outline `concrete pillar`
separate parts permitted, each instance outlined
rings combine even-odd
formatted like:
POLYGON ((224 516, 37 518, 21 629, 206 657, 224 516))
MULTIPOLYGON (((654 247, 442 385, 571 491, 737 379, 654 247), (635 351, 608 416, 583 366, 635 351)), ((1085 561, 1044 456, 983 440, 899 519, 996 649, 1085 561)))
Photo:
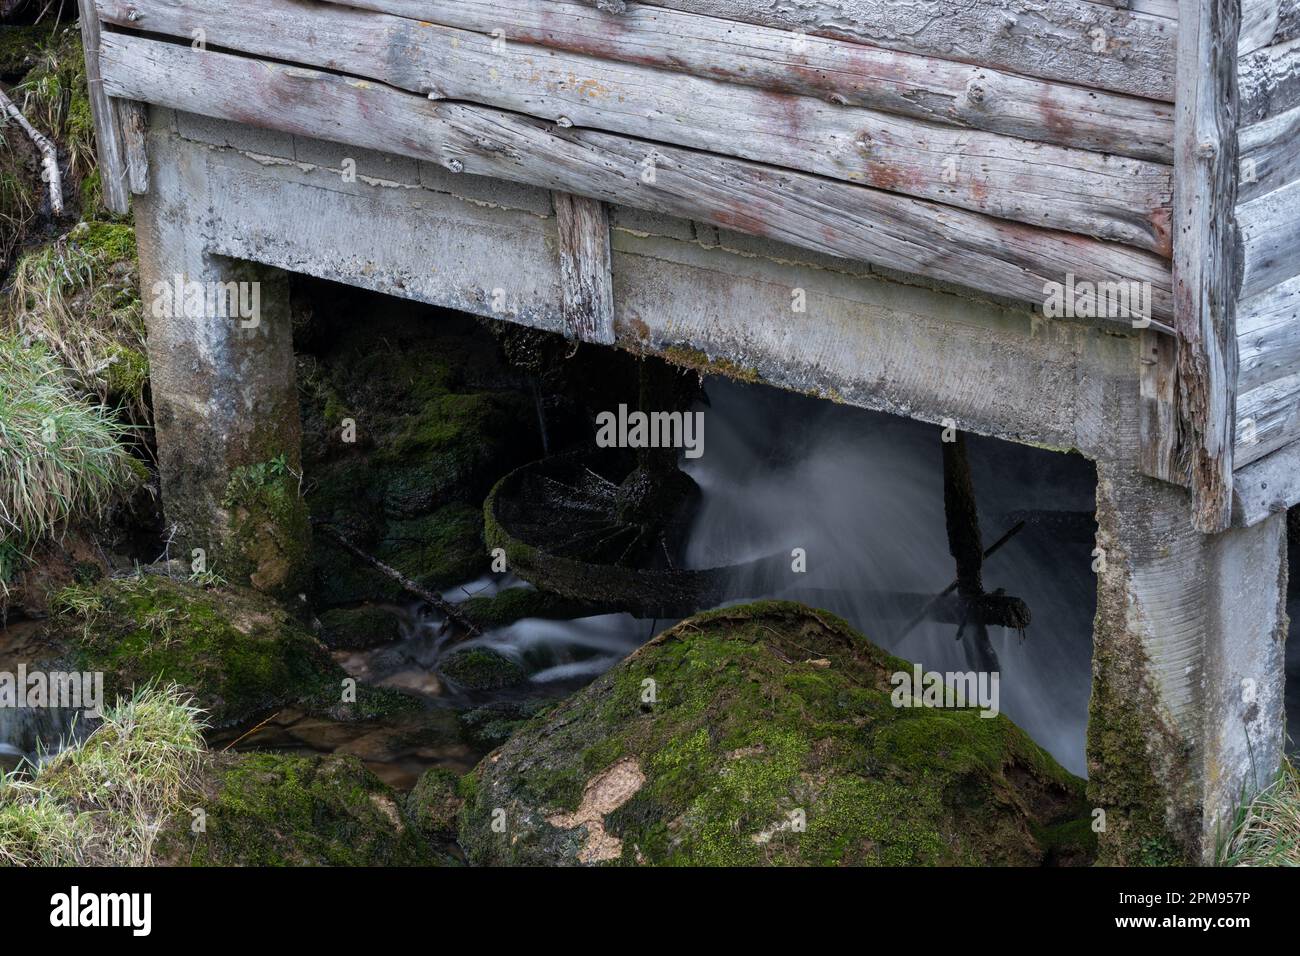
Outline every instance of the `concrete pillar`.
POLYGON ((207 569, 228 580, 288 598, 302 588, 310 529, 299 491, 301 468, 301 429, 295 383, 287 273, 211 255, 205 212, 210 201, 203 168, 172 159, 167 137, 151 139, 153 180, 150 194, 135 198, 143 302, 148 326, 152 392, 165 516, 176 532, 170 554, 192 561, 194 549, 203 549, 207 569), (256 307, 256 316, 231 305, 256 307), (202 290, 203 302, 196 307, 196 289, 202 290))
POLYGON ((1106 828, 1100 835, 1102 862, 1127 865, 1213 862, 1239 802, 1270 782, 1280 764, 1284 742, 1284 642, 1287 628, 1285 515, 1277 515, 1253 527, 1204 536, 1190 528, 1190 501, 1186 490, 1138 474, 1131 466, 1098 461, 1098 599, 1094 633, 1093 683, 1088 734, 1089 794, 1094 806, 1105 811, 1106 828))

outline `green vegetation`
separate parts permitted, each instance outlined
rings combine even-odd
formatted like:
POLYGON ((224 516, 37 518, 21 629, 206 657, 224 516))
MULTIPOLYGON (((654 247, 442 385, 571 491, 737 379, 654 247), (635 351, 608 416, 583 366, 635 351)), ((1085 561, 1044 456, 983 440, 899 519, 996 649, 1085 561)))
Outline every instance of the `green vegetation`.
POLYGON ((41 540, 57 535, 72 521, 98 518, 139 480, 136 464, 122 444, 128 432, 104 407, 84 403, 67 388, 63 367, 43 347, 25 348, 16 338, 0 337, 0 442, 5 447, 0 459, 0 588, 41 540))
POLYGON ((357 719, 418 707, 418 702, 395 691, 359 686, 355 703, 344 703, 343 682, 346 676, 322 645, 274 600, 251 590, 235 588, 208 589, 155 574, 66 588, 54 598, 55 617, 48 628, 47 639, 80 670, 104 671, 108 693, 126 694, 157 679, 175 683, 193 695, 217 727, 241 724, 292 702, 343 719, 357 719))
POLYGON ((106 711, 103 721, 85 741, 61 752, 32 776, 12 775, 0 781, 0 865, 369 865, 438 864, 446 861, 407 820, 397 796, 353 758, 210 753, 203 744, 201 713, 177 687, 146 688, 106 711))
POLYGON ((185 865, 301 866, 306 865, 359 866, 436 865, 447 862, 407 819, 397 795, 363 767, 356 757, 307 757, 260 753, 217 756, 212 760, 202 803, 206 814, 204 831, 197 833, 175 830, 165 838, 168 862, 185 865))
POLYGON ((79 180, 95 167, 95 134, 89 99, 80 32, 75 24, 58 30, 36 53, 34 65, 15 89, 13 98, 30 121, 58 143, 61 155, 65 157, 74 180, 79 180))
POLYGON ((290 601, 306 587, 310 544, 310 519, 300 491, 300 475, 291 468, 286 455, 282 454, 272 460, 236 469, 227 486, 223 506, 230 510, 232 534, 220 558, 224 574, 235 580, 251 582, 258 590, 290 601))
POLYGON ((1300 770, 1287 761, 1275 782, 1239 811, 1235 827, 1220 856, 1222 864, 1232 866, 1300 866, 1300 770))
POLYGON ((170 818, 188 814, 185 803, 193 797, 203 751, 201 715, 190 699, 173 685, 163 689, 147 688, 107 709, 100 724, 84 742, 59 753, 30 779, 13 774, 0 782, 0 863, 11 865, 145 865, 153 863, 156 831, 170 818))
POLYGON ((985 718, 974 710, 893 707, 889 675, 912 666, 877 649, 834 616, 785 602, 764 602, 698 615, 666 632, 589 686, 525 725, 469 777, 459 818, 461 844, 474 864, 544 864, 586 862, 706 865, 803 864, 807 865, 1028 864, 1089 861, 1094 851, 1082 781, 1072 777, 1004 716, 985 718), (492 831, 495 808, 505 810, 508 837, 492 831))
POLYGON ((136 422, 148 420, 144 391, 148 378, 143 312, 139 295, 134 230, 127 224, 84 221, 61 239, 24 255, 14 267, 5 310, 0 313, 0 329, 46 344, 71 372, 78 387, 102 403, 122 404, 136 422))

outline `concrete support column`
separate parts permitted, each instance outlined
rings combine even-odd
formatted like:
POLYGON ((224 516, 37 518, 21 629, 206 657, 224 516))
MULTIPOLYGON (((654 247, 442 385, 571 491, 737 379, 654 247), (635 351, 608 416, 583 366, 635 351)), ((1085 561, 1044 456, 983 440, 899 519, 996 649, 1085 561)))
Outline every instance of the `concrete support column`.
POLYGON ((170 139, 157 135, 151 140, 154 176, 151 192, 135 199, 143 300, 148 328, 152 391, 165 515, 176 531, 171 554, 191 562, 194 548, 203 550, 207 569, 234 583, 249 584, 284 598, 303 587, 310 528, 300 493, 301 429, 296 391, 287 273, 208 254, 206 211, 210 201, 204 168, 172 159, 170 139))
POLYGON ((1098 461, 1098 601, 1094 632, 1093 684, 1088 733, 1089 793, 1095 807, 1105 810, 1106 829, 1100 834, 1102 862, 1130 865, 1213 861, 1239 802, 1270 782, 1281 761, 1284 741, 1284 642, 1287 628, 1285 515, 1276 515, 1253 527, 1205 536, 1191 529, 1188 491, 1144 476, 1128 465, 1098 461))

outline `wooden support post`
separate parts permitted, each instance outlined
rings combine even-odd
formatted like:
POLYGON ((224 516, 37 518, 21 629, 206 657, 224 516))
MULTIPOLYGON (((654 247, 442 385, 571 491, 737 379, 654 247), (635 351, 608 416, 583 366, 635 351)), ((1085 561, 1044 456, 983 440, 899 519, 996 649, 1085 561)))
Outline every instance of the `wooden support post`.
POLYGON ((124 154, 129 187, 131 192, 136 195, 147 193, 149 188, 149 170, 145 139, 147 127, 147 105, 136 101, 115 99, 113 100, 122 133, 124 154))
POLYGON ((1189 0, 1180 7, 1175 134, 1174 257, 1174 322, 1180 339, 1176 363, 1178 462, 1173 473, 1188 472, 1192 493, 1192 523, 1199 531, 1214 532, 1227 528, 1231 522, 1238 359, 1234 313, 1239 286, 1235 211, 1237 192, 1237 42, 1240 23, 1240 0, 1189 0))
POLYGON ((608 345, 614 344, 614 313, 608 214, 604 204, 597 200, 556 191, 553 196, 558 222, 560 263, 564 300, 564 315, 568 334, 580 341, 608 345))
POLYGON ((100 67, 100 48, 101 28, 94 0, 78 0, 80 22, 84 51, 90 103, 96 132, 98 168, 100 172, 105 206, 114 213, 125 215, 129 210, 127 162, 122 129, 116 109, 104 89, 100 67))

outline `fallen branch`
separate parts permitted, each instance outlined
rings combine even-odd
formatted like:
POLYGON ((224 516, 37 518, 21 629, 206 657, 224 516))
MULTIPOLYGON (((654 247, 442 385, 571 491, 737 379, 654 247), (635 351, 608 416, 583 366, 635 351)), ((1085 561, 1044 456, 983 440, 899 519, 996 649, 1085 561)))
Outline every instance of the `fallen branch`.
POLYGON ((23 114, 1 89, 0 91, 0 113, 7 119, 13 119, 24 131, 41 154, 45 180, 49 186, 52 214, 57 217, 63 214, 62 184, 58 164, 56 147, 50 140, 33 127, 23 114))
POLYGON ((424 600, 467 631, 472 636, 478 636, 482 631, 455 606, 430 590, 424 588, 403 574, 357 546, 336 529, 323 522, 314 522, 316 527, 351 553, 396 582, 407 592, 424 600))

